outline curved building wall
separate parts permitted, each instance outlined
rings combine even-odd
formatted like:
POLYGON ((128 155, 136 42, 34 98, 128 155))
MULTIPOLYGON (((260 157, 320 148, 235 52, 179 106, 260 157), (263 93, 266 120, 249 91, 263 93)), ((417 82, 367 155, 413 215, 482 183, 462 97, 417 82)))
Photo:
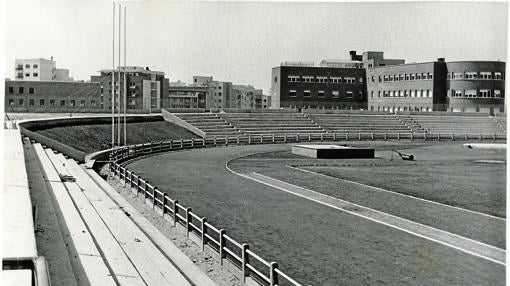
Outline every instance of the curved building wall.
POLYGON ((453 112, 468 112, 497 113, 504 112, 505 94, 505 62, 473 61, 463 61, 461 62, 449 62, 446 64, 447 68, 446 89, 446 102, 448 106, 448 111, 453 112))

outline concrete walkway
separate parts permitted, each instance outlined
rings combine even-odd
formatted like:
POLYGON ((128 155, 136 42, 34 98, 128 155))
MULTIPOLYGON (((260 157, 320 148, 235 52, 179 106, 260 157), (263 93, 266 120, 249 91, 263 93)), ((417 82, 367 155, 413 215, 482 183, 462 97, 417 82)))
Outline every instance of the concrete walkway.
POLYGON ((385 213, 355 204, 307 189, 278 180, 267 176, 252 172, 253 173, 238 174, 244 177, 275 188, 307 199, 348 213, 357 216, 403 231, 422 238, 442 244, 461 251, 490 261, 504 266, 506 254, 505 250, 469 239, 444 231, 385 213))

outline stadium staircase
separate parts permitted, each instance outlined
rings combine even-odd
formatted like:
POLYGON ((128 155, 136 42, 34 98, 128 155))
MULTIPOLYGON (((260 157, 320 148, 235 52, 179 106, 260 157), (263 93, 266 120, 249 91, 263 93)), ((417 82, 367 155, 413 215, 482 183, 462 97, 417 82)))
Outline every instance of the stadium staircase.
POLYGON ((217 115, 208 113, 207 114, 199 113, 201 114, 191 113, 182 113, 180 114, 175 114, 175 115, 199 129, 206 133, 206 137, 219 137, 232 136, 243 135, 240 131, 228 122, 217 115))
POLYGON ((409 133, 413 132, 413 128, 420 131, 420 127, 413 124, 409 125, 405 122, 401 121, 393 115, 375 115, 353 114, 315 114, 308 114, 309 118, 315 122, 330 133, 409 133))
POLYGON ((451 115, 408 115, 406 116, 401 116, 405 122, 412 122, 417 125, 420 126, 429 133, 434 134, 448 133, 461 134, 505 134, 506 132, 503 126, 496 120, 492 117, 485 116, 451 115))
POLYGON ((299 113, 281 112, 282 113, 274 112, 258 112, 256 113, 225 113, 219 114, 220 117, 232 124, 236 128, 244 133, 249 135, 294 134, 325 133, 326 132, 323 128, 306 117, 299 113))
POLYGON ((32 144, 42 170, 55 207, 61 231, 64 237, 72 268, 79 285, 216 285, 204 273, 167 238, 153 226, 96 173, 80 165, 72 159, 68 159, 48 148, 44 148, 40 143, 32 144))

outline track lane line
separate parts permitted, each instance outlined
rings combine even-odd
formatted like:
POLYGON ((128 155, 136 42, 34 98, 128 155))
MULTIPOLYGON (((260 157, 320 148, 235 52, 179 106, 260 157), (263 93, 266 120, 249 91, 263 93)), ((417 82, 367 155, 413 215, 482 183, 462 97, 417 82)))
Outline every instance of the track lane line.
POLYGON ((226 167, 229 171, 240 176, 269 186, 312 201, 325 205, 329 207, 385 225, 416 236, 422 238, 438 243, 477 257, 505 266, 506 251, 502 249, 454 234, 414 222, 362 206, 335 198, 318 192, 300 187, 263 175, 253 172, 250 174, 242 174, 234 171, 227 166, 226 167), (429 235, 419 232, 427 232, 423 230, 431 232, 438 237, 434 238, 429 235), (358 208, 359 210, 355 211, 347 209, 345 207, 358 208), (391 222, 387 222, 380 220, 385 218, 391 222), (416 230, 408 229, 412 225, 416 230), (406 225, 408 226, 398 226, 398 223, 406 225), (320 198, 312 198, 317 195, 320 198), (279 183, 284 186, 278 186, 279 183), (379 215, 379 219, 375 218, 379 215), (361 213, 360 210, 365 213, 361 213))
POLYGON ((304 172, 335 179, 340 181, 357 185, 373 189, 377 191, 386 192, 392 194, 398 195, 426 202, 443 206, 456 209, 462 211, 468 212, 479 215, 488 217, 494 219, 503 220, 501 221, 506 221, 506 218, 503 218, 484 213, 450 205, 438 202, 417 197, 410 195, 397 192, 384 189, 377 187, 364 184, 357 182, 339 178, 332 176, 312 171, 289 165, 285 165, 286 167, 304 172))

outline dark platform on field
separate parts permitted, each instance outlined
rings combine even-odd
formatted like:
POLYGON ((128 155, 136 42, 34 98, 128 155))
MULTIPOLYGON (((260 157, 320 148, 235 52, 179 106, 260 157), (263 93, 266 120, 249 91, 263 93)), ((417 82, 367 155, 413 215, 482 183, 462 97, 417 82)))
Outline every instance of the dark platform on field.
POLYGON ((292 148, 292 153, 298 155, 314 158, 321 159, 343 159, 366 158, 374 158, 375 149, 371 148, 357 148, 348 146, 332 145, 294 145, 292 148))

